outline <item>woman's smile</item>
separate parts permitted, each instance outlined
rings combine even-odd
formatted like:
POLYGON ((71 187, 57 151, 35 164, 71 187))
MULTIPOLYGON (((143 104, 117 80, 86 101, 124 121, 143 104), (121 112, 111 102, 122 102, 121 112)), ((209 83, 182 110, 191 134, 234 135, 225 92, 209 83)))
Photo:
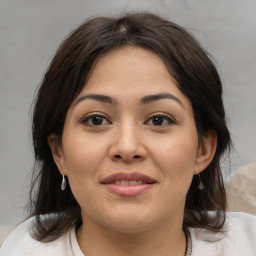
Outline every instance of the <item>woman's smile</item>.
POLYGON ((168 218, 181 224, 186 195, 194 173, 200 171, 201 166, 197 164, 197 160, 200 156, 197 133, 191 103, 187 98, 178 88, 159 57, 151 51, 136 47, 125 47, 120 49, 111 51, 101 58, 96 64, 85 86, 69 109, 64 126, 61 146, 60 150, 59 167, 67 177, 72 191, 82 210, 83 219, 102 223, 122 229, 128 222, 131 228, 138 229, 152 225, 164 224, 168 218))
POLYGON ((108 176, 100 183, 105 186, 106 186, 109 191, 118 195, 123 196, 135 196, 140 194, 148 190, 154 186, 157 182, 153 179, 141 173, 135 172, 119 172, 108 176))

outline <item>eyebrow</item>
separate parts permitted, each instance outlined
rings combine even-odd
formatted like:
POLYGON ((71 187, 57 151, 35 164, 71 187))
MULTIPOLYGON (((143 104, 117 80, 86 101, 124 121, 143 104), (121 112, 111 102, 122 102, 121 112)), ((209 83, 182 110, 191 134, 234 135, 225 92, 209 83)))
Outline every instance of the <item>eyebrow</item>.
POLYGON ((82 96, 75 102, 74 106, 75 106, 80 102, 86 99, 91 99, 105 103, 113 104, 116 105, 117 103, 118 102, 114 99, 108 96, 99 94, 90 94, 82 96))
MULTIPOLYGON (((159 100, 168 99, 174 100, 176 102, 181 106, 184 107, 184 105, 181 100, 172 94, 168 93, 159 93, 161 94, 156 94, 145 96, 140 100, 141 105, 142 104, 146 104, 154 102, 159 100)), ((105 95, 99 94, 86 94, 88 95, 81 96, 74 104, 75 107, 78 103, 87 99, 92 99, 101 102, 115 105, 119 102, 115 99, 111 97, 105 95)))
POLYGON ((143 104, 147 104, 153 102, 164 99, 170 99, 175 101, 181 106, 184 108, 184 105, 181 100, 172 94, 168 93, 159 93, 161 94, 150 95, 146 96, 141 99, 141 103, 143 104))

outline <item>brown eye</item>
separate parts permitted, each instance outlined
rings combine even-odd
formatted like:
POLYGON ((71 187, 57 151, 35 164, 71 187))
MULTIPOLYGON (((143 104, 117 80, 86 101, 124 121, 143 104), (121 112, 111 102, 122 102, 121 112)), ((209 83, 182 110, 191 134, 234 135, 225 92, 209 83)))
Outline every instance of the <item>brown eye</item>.
POLYGON ((158 126, 163 124, 164 120, 165 119, 161 116, 155 116, 157 117, 153 117, 152 120, 152 124, 158 126))
POLYGON ((146 124, 148 125, 157 126, 167 126, 175 123, 174 122, 174 121, 170 118, 164 115, 156 115, 147 120, 146 124))
POLYGON ((102 125, 103 121, 104 121, 102 117, 100 116, 94 116, 92 117, 91 118, 91 123, 94 125, 102 125))
POLYGON ((87 125, 90 126, 99 126, 106 125, 110 124, 110 123, 107 118, 102 115, 96 114, 92 114, 94 115, 90 115, 86 117, 82 120, 82 123, 87 125))

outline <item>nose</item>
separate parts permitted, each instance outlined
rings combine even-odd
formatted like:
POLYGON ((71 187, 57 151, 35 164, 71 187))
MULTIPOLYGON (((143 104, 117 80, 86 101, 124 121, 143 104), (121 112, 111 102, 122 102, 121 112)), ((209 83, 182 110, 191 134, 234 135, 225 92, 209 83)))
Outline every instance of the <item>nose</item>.
POLYGON ((120 127, 118 127, 114 135, 114 139, 110 148, 109 153, 110 158, 115 161, 123 161, 128 163, 131 162, 137 162, 141 161, 145 159, 147 154, 147 151, 144 145, 143 135, 140 128, 135 125, 129 124, 125 123, 127 124, 124 124, 120 127))

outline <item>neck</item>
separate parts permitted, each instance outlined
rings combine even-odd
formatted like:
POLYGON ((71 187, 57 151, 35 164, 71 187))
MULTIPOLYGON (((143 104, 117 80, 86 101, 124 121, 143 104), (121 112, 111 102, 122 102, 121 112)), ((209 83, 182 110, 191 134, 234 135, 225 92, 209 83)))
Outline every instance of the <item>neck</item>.
POLYGON ((86 225, 82 225, 78 230, 77 235, 78 242, 83 253, 87 256, 126 256, 130 255, 137 256, 145 255, 150 256, 184 256, 186 249, 186 240, 185 235, 182 229, 182 224, 178 225, 166 225, 163 227, 158 227, 152 230, 142 231, 130 233, 125 233, 111 230, 97 226, 94 222, 87 221, 86 225))

